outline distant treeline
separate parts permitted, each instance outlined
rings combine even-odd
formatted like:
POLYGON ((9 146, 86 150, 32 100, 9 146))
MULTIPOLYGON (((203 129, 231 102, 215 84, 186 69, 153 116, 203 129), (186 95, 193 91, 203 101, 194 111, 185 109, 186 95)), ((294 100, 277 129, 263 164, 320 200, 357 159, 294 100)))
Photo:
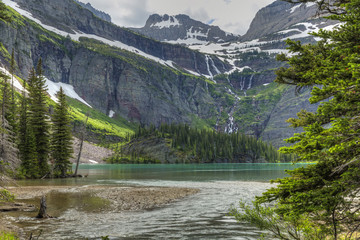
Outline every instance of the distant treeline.
MULTIPOLYGON (((240 133, 235 133, 229 134, 203 129, 201 130, 192 128, 185 124, 170 124, 172 125, 164 124, 157 128, 153 126, 145 127, 139 127, 135 134, 131 138, 130 144, 133 142, 137 142, 138 139, 155 138, 167 139, 167 142, 170 148, 186 154, 192 163, 220 163, 263 162, 268 162, 272 163, 279 162, 287 162, 291 161, 293 157, 289 155, 280 154, 272 145, 250 136, 240 133)), ((136 147, 133 147, 130 153, 131 158, 137 157, 141 158, 142 156, 136 152, 136 147)))

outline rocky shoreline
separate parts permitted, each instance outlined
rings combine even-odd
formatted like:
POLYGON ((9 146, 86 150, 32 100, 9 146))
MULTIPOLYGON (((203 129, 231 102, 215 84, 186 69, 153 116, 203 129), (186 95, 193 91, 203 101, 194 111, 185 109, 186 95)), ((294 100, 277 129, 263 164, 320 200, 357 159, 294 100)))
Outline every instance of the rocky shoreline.
MULTIPOLYGON (((182 199, 188 196, 198 193, 199 189, 188 188, 166 187, 143 187, 104 185, 90 185, 85 186, 35 186, 13 187, 7 189, 17 197, 14 203, 0 203, 0 231, 5 231, 18 232, 20 236, 25 234, 17 224, 11 221, 7 216, 15 211, 18 216, 25 215, 29 216, 29 212, 36 216, 38 209, 38 204, 35 204, 41 196, 48 196, 56 194, 67 195, 70 197, 85 196, 83 200, 91 198, 97 198, 101 204, 94 207, 79 210, 85 214, 88 212, 100 212, 105 214, 110 212, 133 211, 150 210, 182 199)), ((49 214, 57 217, 58 212, 53 213, 49 210, 49 214)), ((81 205, 86 205, 86 203, 81 203, 82 200, 79 200, 81 205)))

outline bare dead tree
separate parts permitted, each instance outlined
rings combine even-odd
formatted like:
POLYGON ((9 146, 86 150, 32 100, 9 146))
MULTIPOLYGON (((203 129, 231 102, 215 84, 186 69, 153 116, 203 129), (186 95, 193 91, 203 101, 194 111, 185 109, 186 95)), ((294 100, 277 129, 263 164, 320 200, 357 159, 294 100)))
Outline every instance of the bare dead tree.
POLYGON ((81 133, 80 146, 78 155, 76 165, 74 176, 77 176, 78 170, 79 165, 82 151, 84 139, 85 138, 86 128, 89 115, 89 112, 87 112, 85 122, 83 128, 82 130, 81 128, 81 133))

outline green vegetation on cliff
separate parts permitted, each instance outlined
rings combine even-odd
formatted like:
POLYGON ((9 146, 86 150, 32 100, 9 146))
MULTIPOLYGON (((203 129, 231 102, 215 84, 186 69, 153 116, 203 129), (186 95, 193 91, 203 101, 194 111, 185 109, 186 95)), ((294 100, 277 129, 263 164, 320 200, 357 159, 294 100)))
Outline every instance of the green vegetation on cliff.
POLYGON ((74 134, 78 136, 78 129, 85 121, 87 112, 89 114, 89 118, 87 122, 86 130, 87 134, 87 140, 95 142, 101 144, 113 143, 119 141, 123 141, 129 138, 130 135, 134 134, 137 125, 126 120, 117 115, 111 118, 105 114, 94 108, 88 106, 73 98, 67 97, 67 101, 69 105, 70 109, 70 113, 74 130, 74 134))

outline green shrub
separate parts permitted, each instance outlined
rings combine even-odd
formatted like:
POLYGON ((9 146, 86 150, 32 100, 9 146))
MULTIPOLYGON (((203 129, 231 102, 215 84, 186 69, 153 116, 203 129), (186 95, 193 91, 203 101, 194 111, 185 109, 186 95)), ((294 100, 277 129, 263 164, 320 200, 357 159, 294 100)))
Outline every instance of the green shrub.
POLYGON ((14 201, 15 197, 15 196, 8 191, 9 190, 3 189, 1 190, 0 191, 0 202, 9 202, 14 201))
POLYGON ((13 233, 7 232, 0 232, 0 240, 16 240, 20 239, 13 233))

